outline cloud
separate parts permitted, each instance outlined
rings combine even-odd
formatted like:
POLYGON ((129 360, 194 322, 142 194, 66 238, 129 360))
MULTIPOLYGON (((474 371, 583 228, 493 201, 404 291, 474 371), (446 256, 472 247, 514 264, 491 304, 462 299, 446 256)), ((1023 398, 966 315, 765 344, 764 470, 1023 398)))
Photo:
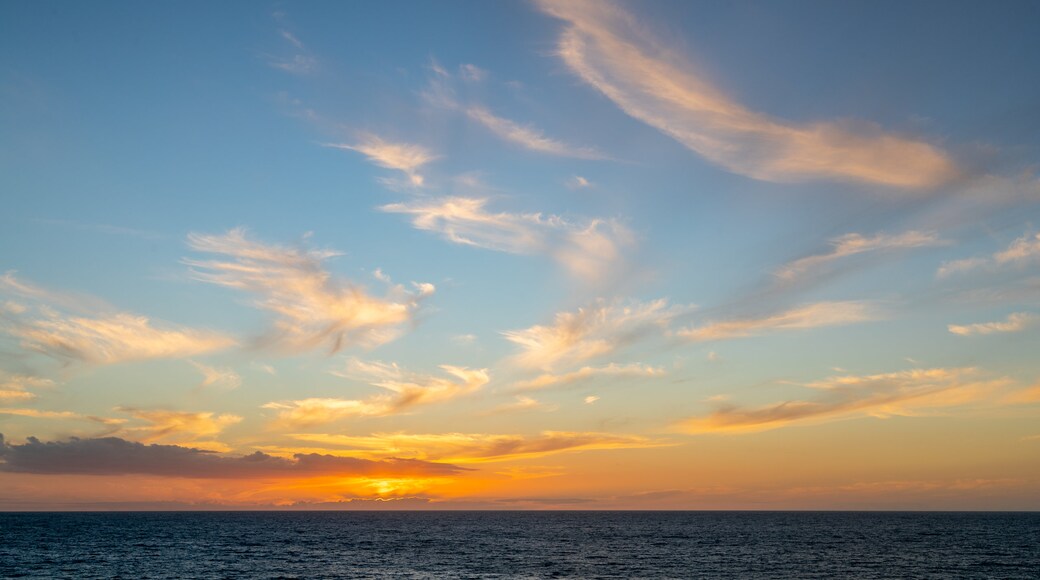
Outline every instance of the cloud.
POLYGON ((125 427, 120 434, 133 434, 134 438, 146 442, 153 442, 162 440, 196 446, 202 443, 199 439, 216 437, 228 427, 240 423, 243 417, 229 413, 219 414, 211 412, 190 412, 161 409, 143 409, 128 407, 117 407, 117 411, 128 414, 138 420, 145 421, 149 425, 138 427, 125 427))
POLYGON ((498 414, 525 411, 537 411, 552 412, 558 410, 558 406, 545 403, 531 397, 522 395, 516 395, 513 402, 500 405, 488 412, 488 414, 498 414))
POLYGON ((605 155, 596 149, 588 146, 577 146, 549 137, 540 129, 529 124, 522 124, 495 114, 485 105, 459 98, 458 92, 467 92, 465 84, 473 84, 481 80, 486 76, 485 72, 470 65, 461 65, 459 76, 465 82, 460 85, 446 69, 433 62, 429 69, 434 73, 422 93, 423 100, 433 106, 462 114, 470 120, 483 126, 501 139, 532 151, 555 156, 591 160, 606 159, 605 155))
POLYGON ((432 477, 458 475, 465 469, 451 465, 411 459, 395 459, 373 460, 317 454, 295 454, 291 460, 258 452, 244 456, 232 456, 175 445, 144 444, 113 437, 43 442, 31 436, 23 445, 7 444, 0 434, 0 471, 20 473, 102 475, 147 474, 166 477, 235 479, 240 478, 289 478, 320 475, 352 477, 432 477))
POLYGON ((486 79, 488 75, 487 71, 472 64, 463 64, 459 66, 459 75, 464 81, 472 83, 479 83, 486 79))
POLYGON ((553 387, 569 386, 576 383, 585 382, 598 377, 615 378, 659 377, 667 374, 664 369, 636 363, 621 365, 613 362, 605 366, 599 367, 585 366, 575 371, 561 374, 546 373, 532 379, 518 382, 513 386, 517 389, 524 390, 538 390, 553 387))
POLYGON ((198 370, 203 375, 203 379, 199 386, 204 387, 213 386, 228 389, 234 389, 239 387, 242 383, 241 376, 231 369, 227 368, 218 368, 209 366, 190 360, 188 362, 198 370))
POLYGON ((484 107, 478 106, 472 106, 465 111, 468 117, 484 126, 501 139, 511 142, 527 149, 541 153, 557 156, 591 160, 604 159, 605 155, 591 147, 574 146, 545 136, 542 131, 529 125, 522 125, 508 119, 497 116, 484 107))
POLYGON ((832 250, 827 253, 810 256, 793 261, 779 269, 775 274, 780 279, 790 281, 809 271, 844 257, 874 251, 889 251, 909 248, 944 245, 948 243, 933 232, 912 231, 895 235, 880 233, 867 237, 857 233, 850 233, 831 240, 832 250))
POLYGON ((593 404, 599 400, 600 400, 600 397, 592 395, 588 396, 586 396, 582 401, 586 404, 593 404))
POLYGON ((1024 330, 1036 320, 1036 316, 1029 313, 1020 312, 1010 314, 1005 321, 1001 322, 978 323, 967 325, 957 325, 951 324, 947 327, 949 332, 960 336, 983 335, 998 333, 1019 332, 1024 330))
POLYGON ((645 30, 632 16, 613 3, 594 1, 539 1, 542 11, 567 23, 556 48, 559 56, 571 71, 631 116, 654 127, 710 161, 736 173, 763 180, 779 182, 824 179, 864 182, 904 188, 930 188, 954 178, 958 170, 945 152, 925 142, 890 134, 871 124, 840 121, 790 122, 747 109, 711 84, 695 67, 645 30))
POLYGON ((941 278, 954 274, 968 271, 983 267, 996 267, 1014 264, 1022 264, 1040 259, 1040 232, 1032 236, 1026 235, 1016 239, 1004 250, 996 252, 990 258, 980 257, 974 257, 946 262, 941 265, 937 272, 937 276, 941 278))
POLYGON ((409 292, 402 285, 391 286, 386 297, 370 296, 364 289, 337 279, 324 268, 324 261, 336 253, 299 247, 294 248, 265 244, 248 239, 244 230, 238 227, 222 235, 189 234, 188 242, 197 251, 228 256, 231 260, 184 260, 197 280, 247 292, 256 296, 255 307, 275 313, 274 329, 263 342, 297 352, 321 348, 334 352, 349 346, 373 347, 395 339, 402 325, 410 322, 422 299, 434 292, 433 284, 413 284, 416 290, 409 292))
POLYGON ((703 326, 686 328, 677 331, 676 336, 695 342, 719 340, 755 336, 780 330, 795 330, 848 324, 875 319, 875 314, 868 303, 852 301, 841 301, 837 302, 818 302, 802 306, 774 315, 762 318, 743 319, 715 322, 711 322, 703 326))
POLYGON ((339 376, 363 381, 390 392, 361 399, 311 398, 299 400, 266 403, 262 408, 278 410, 276 425, 286 428, 324 424, 348 417, 361 416, 384 416, 399 413, 416 406, 443 402, 476 392, 490 381, 487 369, 474 369, 445 365, 439 366, 450 378, 407 372, 396 365, 378 361, 372 362, 351 359, 344 371, 333 372, 339 376))
POLYGON ((296 440, 339 446, 356 451, 365 451, 379 455, 405 456, 458 463, 497 461, 539 457, 558 453, 597 450, 646 448, 667 445, 664 441, 637 436, 592 432, 575 432, 545 431, 535 436, 507 434, 456 433, 434 434, 379 433, 368 436, 359 436, 320 434, 290 434, 296 440))
POLYGON ((575 312, 561 312, 556 315, 551 325, 537 325, 526 329, 503 332, 503 336, 523 350, 512 359, 519 365, 531 368, 549 369, 562 364, 570 364, 608 356, 648 335, 663 335, 673 319, 690 311, 690 306, 669 306, 665 298, 645 303, 598 300, 588 307, 580 308, 575 312))
POLYGON ((1008 379, 978 380, 975 368, 931 368, 862 376, 850 375, 832 377, 804 385, 820 392, 820 396, 813 400, 790 400, 758 407, 741 407, 723 403, 711 414, 686 420, 679 425, 680 430, 690 433, 737 433, 769 430, 796 424, 815 423, 869 416, 882 418, 890 416, 913 415, 933 409, 963 405, 976 402, 1008 384, 1008 379))
POLYGON ((21 400, 27 400, 35 398, 37 395, 28 389, 45 388, 54 387, 54 381, 48 379, 26 375, 10 375, 0 371, 0 401, 21 400))
POLYGON ((571 189, 583 189, 592 187, 593 184, 585 177, 575 175, 566 181, 566 186, 571 189))
POLYGON ((318 59, 311 54, 302 41, 289 31, 281 28, 278 32, 280 37, 291 47, 292 54, 288 56, 268 56, 267 61, 270 66, 288 73, 303 76, 316 72, 319 66, 318 59))
POLYGON ((424 177, 418 172, 422 167, 439 157, 426 148, 416 144, 394 143, 386 141, 376 135, 363 133, 358 144, 329 144, 325 146, 360 152, 366 156, 370 162, 380 167, 401 171, 407 176, 411 185, 417 187, 424 185, 424 177))
POLYGON ((85 416, 71 411, 49 411, 25 408, 0 408, 0 414, 29 417, 34 418, 59 419, 85 419, 85 416))
POLYGON ((99 308, 95 301, 83 302, 24 283, 9 272, 0 277, 0 292, 7 291, 35 301, 35 309, 22 305, 16 308, 0 309, 0 326, 10 334, 20 339, 22 347, 64 362, 78 362, 94 364, 112 364, 129 361, 163 358, 176 358, 221 350, 236 343, 233 339, 214 332, 181 328, 163 323, 156 324, 146 317, 123 312, 85 312, 78 314, 60 310, 99 308))
POLYGON ((488 200, 481 198, 445 197, 437 199, 391 204, 380 207, 381 211, 411 215, 413 226, 421 230, 435 232, 454 243, 517 254, 542 254, 550 256, 572 275, 582 280, 596 280, 623 260, 624 250, 635 242, 628 228, 613 220, 594 219, 578 223, 571 222, 559 216, 542 214, 492 213, 485 209, 488 200))

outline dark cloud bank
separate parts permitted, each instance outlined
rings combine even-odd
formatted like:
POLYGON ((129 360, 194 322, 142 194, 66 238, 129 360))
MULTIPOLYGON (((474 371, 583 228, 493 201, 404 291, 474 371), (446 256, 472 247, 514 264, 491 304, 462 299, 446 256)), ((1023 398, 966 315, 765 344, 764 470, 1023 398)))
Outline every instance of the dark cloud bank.
POLYGON ((383 460, 372 460, 316 454, 297 454, 288 459, 257 452, 244 456, 233 456, 176 445, 143 444, 114 437, 90 439, 72 438, 66 441, 43 442, 31 436, 24 445, 8 444, 0 433, 0 471, 22 473, 47 474, 114 475, 137 474, 172 477, 233 479, 238 478, 273 478, 324 475, 391 477, 455 475, 468 470, 454 465, 411 459, 390 458, 383 460))

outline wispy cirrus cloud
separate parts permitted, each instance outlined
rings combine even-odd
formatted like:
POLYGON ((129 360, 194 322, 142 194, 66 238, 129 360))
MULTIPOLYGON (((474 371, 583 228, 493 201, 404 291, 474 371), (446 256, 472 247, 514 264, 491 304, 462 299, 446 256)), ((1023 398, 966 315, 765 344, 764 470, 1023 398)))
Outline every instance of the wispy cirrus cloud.
POLYGON ((786 330, 798 330, 849 324, 876 319, 877 315, 871 303, 856 301, 832 301, 814 303, 797 307, 774 315, 758 318, 748 318, 710 322, 704 325, 681 329, 675 332, 676 337, 695 342, 722 340, 755 336, 772 332, 786 330))
POLYGON ((281 26, 278 30, 278 34, 289 50, 281 50, 282 54, 278 56, 268 55, 267 60, 268 65, 276 69, 292 74, 302 76, 309 75, 319 70, 319 61, 298 37, 289 30, 284 27, 286 19, 284 13, 275 13, 274 18, 281 26))
POLYGON ((548 137, 539 129, 529 125, 523 125, 511 120, 496 115, 486 108, 481 106, 471 106, 465 111, 468 117, 484 126, 501 139, 515 144, 532 151, 556 156, 592 160, 605 159, 604 154, 591 147, 573 145, 548 137))
POLYGON ((1032 236, 1026 235, 1016 239, 1005 249, 994 253, 988 257, 973 257, 943 263, 937 271, 937 276, 941 278, 985 267, 992 268, 1009 265, 1020 265, 1035 261, 1040 260, 1040 232, 1032 236))
POLYGON ((443 402, 476 392, 490 381, 487 369, 472 369, 447 365, 439 367, 449 376, 445 377, 409 372, 394 364, 377 361, 371 362, 351 359, 344 370, 333 373, 339 376, 363 381, 390 392, 371 396, 364 399, 315 398, 267 403, 262 408, 277 410, 276 426, 286 428, 324 424, 348 417, 367 416, 384 416, 400 413, 416 406, 443 402))
POLYGON ((536 325, 525 329, 503 332, 504 337, 521 348, 521 352, 513 357, 514 362, 525 367, 549 370, 557 366, 578 363, 588 360, 608 356, 649 335, 664 335, 673 320, 691 310, 690 306, 670 306, 665 298, 645 303, 636 301, 627 302, 599 300, 574 312, 563 312, 556 314, 551 325, 536 325))
POLYGON ((791 281, 813 270, 845 257, 863 253, 945 245, 950 243, 939 238, 937 233, 912 230, 899 234, 891 234, 879 233, 872 236, 866 236, 856 233, 847 234, 830 240, 831 251, 806 257, 790 262, 776 271, 775 276, 784 281, 791 281))
POLYGON ((418 229, 435 232, 454 243, 517 254, 541 254, 550 256, 572 275, 583 280, 597 280, 622 261, 626 250, 634 244, 634 237, 627 227, 613 219, 593 219, 580 222, 572 222, 560 216, 537 213, 490 212, 485 208, 489 200, 482 198, 447 197, 386 205, 380 208, 384 212, 412 215, 412 225, 418 229))
POLYGON ((98 301, 90 299, 81 301, 70 295, 52 292, 16 278, 12 272, 6 272, 0 279, 0 292, 10 293, 29 301, 30 305, 12 302, 0 308, 0 327, 19 340, 23 348, 66 363, 109 364, 140 360, 189 356, 221 350, 236 343, 232 338, 215 332, 184 328, 165 323, 156 323, 147 317, 112 310, 98 301))
POLYGON ((288 459, 257 452, 244 456, 232 456, 178 445, 144 444, 113 437, 44 442, 31 437, 23 444, 9 444, 0 436, 0 471, 19 473, 103 475, 145 474, 166 477, 212 479, 269 478, 275 479, 322 475, 350 477, 431 477, 458 475, 467 470, 453 465, 412 459, 389 459, 373 460, 322 454, 297 454, 288 459))
POLYGON ((424 178, 419 171, 426 165, 439 157, 427 148, 416 144, 389 142, 371 133, 361 133, 358 143, 350 144, 326 144, 327 147, 356 151, 366 156, 370 162, 380 167, 401 171, 406 175, 411 186, 418 187, 424 185, 424 178))
POLYGON ((36 394, 29 389, 46 388, 54 387, 54 380, 34 376, 15 374, 8 374, 0 371, 0 401, 6 401, 19 400, 23 401, 35 398, 36 394))
POLYGON ((229 258, 208 260, 184 259, 195 279, 249 293, 257 297, 253 305, 275 315, 273 331, 260 342, 297 352, 322 348, 334 353, 347 346, 373 347, 395 339, 402 326, 411 321, 422 299, 436 291, 431 283, 414 283, 412 292, 399 285, 391 285, 385 297, 372 296, 359 286, 336 278, 326 269, 323 261, 338 254, 329 251, 264 244, 248 238, 244 229, 237 228, 220 235, 188 234, 189 245, 196 251, 224 256, 229 258))
POLYGON ((499 414, 528 411, 536 411, 551 412, 556 411, 560 408, 556 405, 546 403, 529 396, 521 395, 516 395, 511 402, 504 403, 490 410, 487 414, 494 415, 499 414))
POLYGON ((800 424, 809 424, 868 416, 883 418, 890 416, 915 415, 939 408, 959 406, 979 401, 1011 383, 1007 378, 991 379, 980 378, 976 368, 930 368, 862 376, 852 375, 837 376, 804 385, 819 392, 820 396, 812 400, 792 400, 756 407, 742 407, 725 403, 708 415, 689 419, 679 424, 679 430, 690 433, 742 433, 762 431, 800 424))
POLYGON ((391 456, 403 456, 456 463, 490 462, 532 458, 561 453, 599 450, 647 448, 669 445, 667 441, 632 435, 592 432, 545 431, 535 435, 471 433, 416 434, 400 433, 378 433, 367 436, 357 436, 326 434, 293 434, 289 436, 297 440, 340 447, 353 451, 366 452, 376 457, 391 456))
POLYGON ((985 335, 999 333, 1008 333, 1021 332, 1037 321, 1037 316, 1033 314, 1024 312, 1020 312, 1010 314, 1005 321, 1001 321, 963 325, 950 324, 947 328, 950 333, 962 336, 985 335))
POLYGON ((514 388, 520 390, 538 390, 550 388, 558 388, 591 381, 595 379, 619 379, 652 378, 667 375, 665 369, 637 363, 623 364, 611 363, 600 367, 584 366, 575 371, 558 374, 546 373, 529 380, 520 381, 514 384, 514 388))
POLYGON ((242 385, 242 379, 240 375, 230 368, 221 368, 210 366, 194 361, 187 361, 203 375, 203 379, 199 386, 202 387, 216 387, 228 389, 235 389, 242 385))
POLYGON ((922 141, 885 132, 872 124, 843 121, 789 122, 747 108, 718 89, 694 66, 648 32, 635 18, 616 4, 607 2, 540 0, 539 5, 544 12, 567 23, 556 48, 558 55, 573 73, 608 98, 629 115, 661 131, 699 155, 733 172, 768 181, 790 181, 821 179, 865 182, 904 188, 929 188, 955 178, 958 169, 948 155, 938 147, 922 141))
POLYGON ((116 411, 127 414, 147 424, 142 426, 127 426, 120 430, 121 435, 133 435, 133 438, 148 443, 160 441, 190 445, 196 447, 204 446, 209 449, 222 447, 222 443, 215 445, 203 440, 220 435, 225 429, 242 421, 243 417, 229 413, 179 411, 166 409, 146 409, 130 407, 117 407, 116 411))
POLYGON ((544 130, 533 125, 521 123, 494 113, 485 105, 476 100, 460 97, 460 92, 465 93, 465 84, 473 84, 486 78, 486 72, 471 65, 460 65, 458 77, 465 81, 460 86, 454 75, 434 61, 429 65, 434 74, 429 83, 422 93, 424 100, 429 104, 439 108, 460 113, 470 120, 482 126, 502 140, 538 153, 562 157, 590 160, 606 159, 608 157, 594 147, 575 145, 547 135, 544 130))

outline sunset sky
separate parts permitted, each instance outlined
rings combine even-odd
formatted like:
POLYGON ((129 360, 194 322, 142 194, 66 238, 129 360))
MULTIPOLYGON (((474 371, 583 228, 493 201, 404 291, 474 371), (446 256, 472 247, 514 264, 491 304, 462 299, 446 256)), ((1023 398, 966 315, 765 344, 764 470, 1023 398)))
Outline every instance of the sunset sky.
POLYGON ((1037 2, 536 2, 2 2, 0 18, 0 509, 352 509, 1040 509, 1040 40, 1037 2))

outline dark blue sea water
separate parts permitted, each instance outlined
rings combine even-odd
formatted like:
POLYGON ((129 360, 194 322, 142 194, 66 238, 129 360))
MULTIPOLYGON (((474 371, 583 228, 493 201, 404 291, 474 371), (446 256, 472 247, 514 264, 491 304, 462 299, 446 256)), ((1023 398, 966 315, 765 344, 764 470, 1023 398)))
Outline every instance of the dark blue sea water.
POLYGON ((1040 513, 642 512, 322 512, 151 513, 0 513, 0 578, 484 578, 936 578, 1040 578, 1040 513))

